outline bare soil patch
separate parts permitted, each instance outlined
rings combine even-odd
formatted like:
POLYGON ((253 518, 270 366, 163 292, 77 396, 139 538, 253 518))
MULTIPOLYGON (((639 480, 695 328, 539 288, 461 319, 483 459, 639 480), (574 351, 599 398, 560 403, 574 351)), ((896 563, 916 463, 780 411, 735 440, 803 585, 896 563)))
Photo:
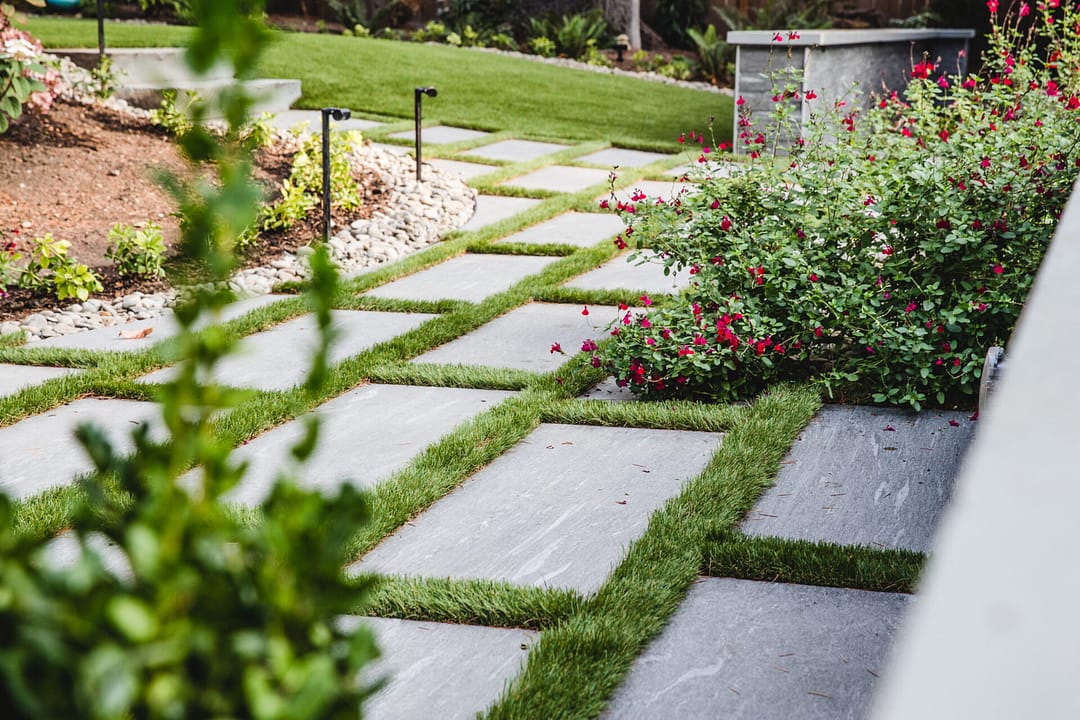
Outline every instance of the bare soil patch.
MULTIPOLYGON (((155 292, 166 286, 163 281, 120 277, 106 257, 109 230, 117 223, 136 225, 152 221, 162 227, 167 247, 172 251, 180 236, 173 200, 154 182, 156 172, 191 173, 171 137, 153 123, 103 107, 58 101, 46 116, 25 116, 0 138, 0 247, 12 242, 25 259, 34 238, 48 234, 71 243, 69 254, 95 270, 106 289, 96 296, 114 298, 134 291, 155 292)), ((287 230, 263 234, 258 243, 243 259, 244 267, 262 265, 317 238, 321 232, 321 206, 304 221, 287 230)), ((281 180, 289 175, 293 152, 279 145, 258 151, 255 175, 271 201, 276 196, 281 180)), ((53 297, 10 287, 6 297, 0 297, 0 320, 15 319, 58 304, 53 297)), ((364 204, 359 211, 346 216, 335 213, 337 223, 368 217, 382 207, 386 196, 377 172, 363 168, 353 168, 363 190, 364 204)))

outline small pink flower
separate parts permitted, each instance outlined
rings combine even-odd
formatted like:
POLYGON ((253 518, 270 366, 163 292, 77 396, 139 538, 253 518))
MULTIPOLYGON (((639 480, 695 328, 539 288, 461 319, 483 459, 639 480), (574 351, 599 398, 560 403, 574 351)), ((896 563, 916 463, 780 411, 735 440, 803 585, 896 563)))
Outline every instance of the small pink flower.
POLYGON ((647 307, 651 305, 653 302, 647 295, 643 295, 639 298, 643 305, 647 307))
POLYGON ((778 32, 774 34, 773 41, 775 42, 783 42, 783 36, 778 32))
POLYGON ((557 342, 552 344, 548 353, 552 354, 556 353, 565 354, 561 347, 560 343, 557 342))
POLYGON ((987 7, 991 13, 996 13, 998 10, 999 4, 998 0, 988 0, 986 4, 987 7))
POLYGON ((822 337, 824 332, 823 327, 819 326, 814 329, 814 335, 817 337, 822 337))
POLYGON ((719 208, 720 204, 718 200, 714 200, 711 204, 711 209, 715 210, 719 208))
POLYGON ((725 215, 722 220, 720 224, 721 230, 726 231, 730 230, 732 223, 728 216, 725 215))
POLYGON ((884 431, 888 431, 895 432, 896 428, 890 424, 887 424, 883 429, 884 431))
POLYGON ((991 162, 988 156, 984 156, 980 162, 980 166, 985 169, 990 167, 991 162))
POLYGON ((812 100, 817 99, 817 95, 815 91, 810 90, 805 93, 805 100, 812 100))
POLYGON ((609 207, 609 200, 605 199, 601 201, 600 200, 599 207, 602 209, 608 209, 609 207))
POLYGON ((581 311, 581 315, 586 316, 588 316, 590 313, 588 308, 587 305, 583 306, 583 310, 581 311))
POLYGON ((1025 2, 1020 5, 1019 14, 1018 12, 1019 17, 1023 17, 1027 16, 1030 12, 1030 6, 1025 2))
POLYGON ((816 274, 812 272, 809 276, 809 282, 814 283, 818 282, 819 278, 816 274))
POLYGON ((948 419, 948 424, 953 427, 959 427, 960 423, 954 419, 948 419))
POLYGON ((743 96, 740 95, 736 101, 736 106, 741 106, 745 104, 745 100, 743 96))
POLYGON ((584 352, 595 352, 598 348, 597 344, 591 339, 588 339, 583 342, 581 349, 584 352))
POLYGON ((642 317, 640 323, 641 327, 647 329, 652 327, 651 323, 647 317, 642 317))
POLYGON ((1004 269, 1001 263, 996 263, 992 268, 992 273, 999 275, 1003 273, 1004 269))

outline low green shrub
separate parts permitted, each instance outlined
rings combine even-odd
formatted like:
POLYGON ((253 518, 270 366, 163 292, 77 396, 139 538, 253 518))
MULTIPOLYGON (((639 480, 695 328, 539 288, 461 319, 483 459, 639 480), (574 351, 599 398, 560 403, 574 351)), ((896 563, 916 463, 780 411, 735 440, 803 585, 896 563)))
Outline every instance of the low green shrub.
POLYGON ((99 291, 104 288, 92 270, 68 255, 70 244, 67 240, 55 240, 50 233, 34 239, 28 262, 22 269, 19 279, 19 286, 38 292, 49 292, 54 294, 58 300, 73 298, 84 300, 88 298, 90 293, 99 291))
MULTIPOLYGON (((824 108, 813 89, 802 95, 798 77, 788 76, 775 90, 773 119, 759 132, 740 98, 740 142, 752 161, 730 178, 703 178, 699 192, 659 202, 639 195, 617 206, 629 225, 618 241, 659 251, 668 270, 689 271, 693 281, 677 303, 653 313, 627 311, 604 355, 621 383, 647 395, 689 394, 728 399, 754 392, 777 380, 815 375, 844 397, 920 407, 930 403, 970 403, 976 392, 986 349, 1008 339, 1080 167, 1080 47, 1073 28, 1080 27, 1080 9, 1043 7, 1031 39, 1006 18, 996 23, 983 77, 955 78, 926 58, 914 66, 907 91, 878 98, 866 112, 842 101, 824 108), (811 108, 811 121, 801 134, 793 122, 804 102, 811 108), (788 158, 783 158, 783 137, 795 137, 788 158)), ((717 156, 705 138, 692 134, 703 165, 717 156)))
POLYGON ((693 28, 687 29, 687 36, 694 44, 698 53, 700 70, 705 79, 715 84, 719 84, 726 75, 732 53, 727 44, 718 34, 716 28, 713 24, 709 24, 703 32, 693 28))
MULTIPOLYGON (((12 21, 22 19, 11 4, 3 3, 0 7, 0 134, 6 132, 11 123, 17 120, 27 111, 43 114, 48 112, 55 98, 59 96, 61 80, 57 69, 42 58, 43 49, 39 41, 27 32, 13 27, 12 21)), ((39 7, 45 4, 40 0, 29 3, 39 7)))
POLYGON ((113 260, 120 275, 127 276, 158 277, 164 275, 163 265, 166 250, 161 227, 153 223, 147 223, 141 227, 121 224, 116 224, 109 232, 108 239, 110 244, 106 252, 106 257, 113 260))
POLYGON ((530 19, 530 38, 548 38, 554 42, 556 54, 575 59, 586 56, 590 39, 597 44, 606 44, 611 31, 599 10, 590 13, 565 15, 560 18, 551 17, 530 19))

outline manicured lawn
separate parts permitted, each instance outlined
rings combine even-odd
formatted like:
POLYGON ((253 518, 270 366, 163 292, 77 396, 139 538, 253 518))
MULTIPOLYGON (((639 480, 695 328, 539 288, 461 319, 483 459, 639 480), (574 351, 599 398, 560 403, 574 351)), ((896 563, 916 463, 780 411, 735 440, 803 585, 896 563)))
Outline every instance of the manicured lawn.
MULTIPOLYGON (((305 107, 346 106, 360 112, 411 118, 414 86, 434 85, 440 96, 425 103, 425 116, 432 121, 486 130, 508 130, 534 137, 605 140, 622 146, 674 151, 679 132, 703 129, 714 116, 719 139, 729 140, 733 107, 730 97, 634 79, 563 68, 494 54, 440 46, 315 34, 277 33, 258 71, 262 76, 301 78, 304 94, 299 104, 305 107)), ((106 42, 114 47, 182 45, 190 35, 190 29, 170 26, 106 23, 106 42)), ((88 20, 34 18, 28 27, 49 47, 96 47, 96 23, 88 20)))

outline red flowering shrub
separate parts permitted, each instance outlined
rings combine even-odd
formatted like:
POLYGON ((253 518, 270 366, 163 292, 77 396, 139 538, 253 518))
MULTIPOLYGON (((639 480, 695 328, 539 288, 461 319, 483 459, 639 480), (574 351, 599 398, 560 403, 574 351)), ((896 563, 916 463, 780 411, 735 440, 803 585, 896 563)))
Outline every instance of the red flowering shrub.
MULTIPOLYGON (((644 394, 686 394, 728 399, 757 390, 778 379, 818 375, 847 396, 918 407, 928 403, 963 402, 975 394, 986 349, 1008 339, 1080 167, 1080 9, 1053 2, 1035 6, 1031 33, 1019 27, 1021 10, 997 17, 982 77, 954 78, 927 59, 915 66, 908 89, 882 98, 863 113, 842 104, 816 109, 785 162, 775 157, 775 142, 755 136, 742 139, 754 151, 748 169, 729 178, 705 179, 698 192, 665 203, 637 202, 624 209, 628 241, 660 251, 670 269, 691 268, 693 283, 677 303, 619 325, 603 356, 621 382, 644 394)), ((782 107, 797 94, 797 82, 778 88, 771 138, 795 132, 782 107)))

